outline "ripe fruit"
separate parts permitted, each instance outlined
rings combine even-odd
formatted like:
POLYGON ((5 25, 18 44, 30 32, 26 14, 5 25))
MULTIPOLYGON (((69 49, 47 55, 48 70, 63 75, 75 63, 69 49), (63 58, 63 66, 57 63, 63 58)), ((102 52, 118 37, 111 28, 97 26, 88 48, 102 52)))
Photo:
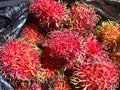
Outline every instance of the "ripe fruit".
POLYGON ((62 5, 59 3, 53 0, 36 0, 35 2, 31 3, 30 7, 29 8, 30 13, 35 17, 38 22, 40 27, 42 28, 46 28, 51 30, 59 27, 62 22, 66 20, 67 17, 66 12, 62 5))
POLYGON ((69 24, 72 29, 73 30, 74 30, 80 33, 80 35, 87 35, 91 32, 92 32, 95 26, 96 26, 97 20, 98 19, 97 15, 92 7, 91 7, 85 3, 76 3, 78 4, 73 4, 73 6, 71 8, 69 16, 70 16, 69 23, 69 24))
MULTIPOLYGON (((7 75, 13 78, 14 79, 15 79, 23 81, 29 80, 27 81, 34 80, 35 80, 35 77, 36 79, 41 65, 40 64, 39 59, 39 55, 38 55, 36 46, 31 44, 27 42, 22 40, 23 39, 19 39, 17 40, 9 41, 8 43, 4 45, 2 49, 2 53, 0 61, 2 63, 0 67, 1 68, 0 71, 4 70, 3 71, 2 74, 6 77, 7 75)), ((13 81, 14 80, 11 80, 11 84, 13 81)))
POLYGON ((74 68, 74 72, 72 77, 71 78, 71 82, 76 86, 74 87, 79 88, 87 90, 112 90, 112 89, 114 90, 116 87, 117 82, 119 78, 119 74, 116 68, 110 61, 106 61, 106 58, 105 60, 103 59, 88 58, 84 60, 81 60, 77 63, 76 64, 74 68))
POLYGON ((39 28, 38 30, 37 26, 34 25, 36 24, 31 23, 33 24, 29 24, 24 27, 20 35, 21 38, 25 38, 24 39, 36 44, 38 44, 42 41, 43 37, 42 33, 40 33, 39 28))
POLYGON ((77 56, 80 55, 83 50, 81 41, 82 41, 78 35, 79 34, 70 30, 65 30, 61 31, 52 31, 48 36, 45 41, 43 47, 44 45, 43 56, 42 55, 43 59, 42 62, 43 60, 44 64, 47 64, 49 68, 50 66, 54 68, 52 69, 59 69, 64 67, 66 68, 70 67, 73 63, 75 58, 79 57, 77 56))
POLYGON ((101 23, 103 24, 101 26, 97 26, 97 31, 96 29, 98 38, 102 43, 103 45, 106 50, 113 51, 115 48, 116 50, 117 45, 116 47, 118 40, 119 42, 120 34, 120 25, 113 21, 106 21, 101 23))
POLYGON ((84 41, 86 50, 86 54, 87 56, 91 56, 98 57, 98 58, 105 57, 106 56, 105 52, 100 45, 100 44, 96 39, 95 37, 91 36, 87 37, 86 37, 84 41))

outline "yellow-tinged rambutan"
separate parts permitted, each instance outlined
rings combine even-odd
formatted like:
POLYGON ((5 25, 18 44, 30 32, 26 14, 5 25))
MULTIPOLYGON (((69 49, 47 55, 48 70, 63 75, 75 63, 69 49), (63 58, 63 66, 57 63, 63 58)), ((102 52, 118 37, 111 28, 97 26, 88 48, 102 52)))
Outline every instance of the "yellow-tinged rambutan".
POLYGON ((32 23, 33 24, 28 24, 25 26, 20 34, 20 38, 24 38, 24 39, 33 43, 37 44, 41 43, 42 39, 43 39, 43 35, 39 29, 36 25, 32 23))
POLYGON ((104 48, 109 51, 114 51, 115 50, 117 46, 117 42, 119 42, 120 36, 120 25, 114 21, 104 21, 106 22, 102 22, 102 24, 98 26, 97 27, 95 34, 99 37, 98 38, 102 43, 104 48))

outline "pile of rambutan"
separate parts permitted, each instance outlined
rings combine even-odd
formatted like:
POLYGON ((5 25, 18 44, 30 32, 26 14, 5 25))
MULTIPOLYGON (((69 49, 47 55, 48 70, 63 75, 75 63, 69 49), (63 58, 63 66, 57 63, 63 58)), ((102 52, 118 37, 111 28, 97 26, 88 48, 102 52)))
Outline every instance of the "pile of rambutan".
POLYGON ((0 74, 13 86, 15 90, 115 90, 119 87, 120 67, 120 47, 119 43, 120 33, 120 24, 114 21, 110 21, 110 20, 102 22, 101 25, 98 25, 99 15, 97 15, 93 7, 89 6, 87 3, 79 2, 75 3, 70 6, 64 3, 59 0, 32 0, 29 7, 29 12, 30 16, 28 21, 23 28, 18 38, 14 39, 11 38, 4 43, 0 47, 0 74))

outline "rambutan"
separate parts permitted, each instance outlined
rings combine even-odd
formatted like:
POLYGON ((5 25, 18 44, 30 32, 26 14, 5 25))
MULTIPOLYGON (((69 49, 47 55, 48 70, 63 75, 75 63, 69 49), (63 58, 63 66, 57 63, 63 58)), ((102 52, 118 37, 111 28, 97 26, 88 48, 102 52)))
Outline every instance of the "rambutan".
POLYGON ((120 35, 120 25, 117 23, 113 21, 104 21, 106 22, 102 22, 101 26, 99 26, 101 25, 97 26, 97 30, 96 30, 98 38, 102 43, 104 48, 109 51, 114 51, 115 50, 117 46, 117 42, 119 41, 120 35))
POLYGON ((65 21, 66 21, 67 17, 66 11, 65 10, 62 5, 63 4, 58 3, 57 1, 51 0, 36 0, 36 1, 30 4, 29 10, 31 14, 35 17, 38 22, 40 27, 42 28, 46 28, 51 30, 59 27, 62 22, 65 21))
POLYGON ((109 61, 100 58, 99 59, 97 58, 98 59, 92 58, 86 58, 85 60, 81 60, 77 63, 76 64, 74 68, 74 72, 72 77, 71 78, 71 82, 74 86, 75 84, 75 88, 79 88, 87 90, 115 90, 116 86, 117 87, 116 85, 118 84, 119 74, 116 68, 116 66, 109 61))
POLYGON ((105 57, 106 55, 105 51, 103 49, 100 44, 94 36, 88 36, 90 37, 86 37, 84 41, 85 45, 84 45, 86 49, 86 55, 88 56, 101 57, 105 57))
POLYGON ((31 23, 33 24, 29 24, 24 27, 20 35, 20 37, 25 39, 26 40, 36 44, 38 44, 42 41, 43 37, 42 33, 40 32, 39 28, 36 28, 38 27, 34 25, 36 24, 31 23))
POLYGON ((71 29, 72 28, 71 30, 75 30, 75 31, 79 32, 80 35, 87 35, 94 30, 94 28, 96 25, 98 18, 98 16, 93 8, 85 3, 76 3, 78 4, 73 4, 70 10, 70 14, 69 15, 70 17, 68 21, 69 21, 69 25, 71 29))
MULTIPOLYGON (((0 71, 4 77, 7 77, 7 75, 13 78, 12 79, 13 79, 15 79, 20 80, 24 82, 24 81, 28 81, 36 79, 39 72, 41 66, 40 64, 38 51, 36 46, 25 41, 21 39, 16 40, 14 40, 10 41, 3 46, 2 51, 0 62, 1 62, 0 71)), ((13 81, 14 80, 8 80, 12 83, 13 81)), ((11 79, 12 78, 9 78, 10 79, 11 79)))
POLYGON ((70 30, 66 30, 66 29, 62 31, 52 31, 47 37, 43 45, 44 47, 43 54, 42 58, 43 56, 43 60, 41 61, 46 62, 44 63, 48 65, 48 67, 51 66, 55 69, 59 69, 64 67, 66 68, 70 67, 73 63, 75 58, 79 57, 77 56, 81 54, 83 50, 81 41, 83 40, 77 35, 79 34, 70 30))

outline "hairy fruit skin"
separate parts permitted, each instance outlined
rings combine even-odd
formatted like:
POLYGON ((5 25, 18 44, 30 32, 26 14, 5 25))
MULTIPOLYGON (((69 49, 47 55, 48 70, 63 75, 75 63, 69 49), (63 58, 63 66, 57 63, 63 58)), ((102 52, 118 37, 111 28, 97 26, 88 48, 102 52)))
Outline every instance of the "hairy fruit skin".
POLYGON ((97 33, 98 39, 101 41, 106 50, 111 50, 112 48, 112 52, 116 47, 118 46, 116 46, 118 41, 119 41, 120 35, 120 25, 113 21, 104 21, 106 22, 102 22, 101 26, 99 26, 101 25, 97 26, 97 31, 96 29, 97 33))
POLYGON ((56 84, 54 88, 54 90, 71 90, 69 86, 67 85, 66 84, 64 80, 59 80, 56 84))
POLYGON ((47 28, 51 30, 52 29, 58 28, 62 22, 66 20, 67 18, 66 12, 61 4, 53 0, 36 0, 35 2, 31 3, 31 4, 29 8, 30 13, 36 18, 38 22, 40 27, 43 28, 47 28))
POLYGON ((76 67, 75 65, 73 76, 71 77, 71 81, 75 86, 77 88, 82 88, 82 89, 84 88, 86 90, 111 90, 116 88, 116 84, 118 83, 119 75, 119 74, 115 66, 110 62, 106 60, 102 59, 98 60, 93 60, 96 58, 88 58, 84 60, 82 60, 78 63, 76 63, 76 67))
POLYGON ((70 16, 69 14, 70 18, 69 23, 71 28, 73 29, 71 30, 74 30, 78 32, 79 32, 80 35, 87 35, 91 32, 92 32, 95 26, 96 26, 97 20, 98 19, 97 15, 92 7, 91 7, 85 3, 79 3, 77 4, 73 4, 73 7, 72 5, 70 12, 70 16))
POLYGON ((62 31, 54 31, 49 34, 44 43, 43 57, 45 64, 48 64, 48 66, 51 66, 57 69, 60 68, 64 67, 68 68, 71 64, 73 64, 75 58, 77 58, 82 52, 83 51, 82 46, 81 40, 77 33, 70 30, 66 30, 66 29, 62 31))
POLYGON ((86 51, 87 56, 97 57, 101 58, 106 56, 106 54, 104 50, 103 49, 100 44, 95 37, 91 36, 87 37, 86 37, 84 41, 85 45, 86 51))
POLYGON ((36 44, 38 44, 42 41, 43 37, 42 33, 40 33, 40 31, 35 24, 31 23, 33 24, 29 24, 24 27, 20 35, 20 37, 25 39, 26 40, 36 44))
POLYGON ((112 63, 115 63, 119 71, 120 74, 120 52, 118 51, 114 52, 113 52, 109 54, 109 58, 114 62, 112 63))
POLYGON ((18 80, 23 80, 21 81, 29 80, 37 78, 36 76, 38 72, 38 71, 40 68, 39 56, 38 54, 35 46, 27 42, 22 40, 23 39, 20 39, 16 40, 10 41, 6 44, 5 45, 2 50, 2 56, 0 60, 2 63, 2 65, 0 67, 1 68, 4 70, 3 74, 4 76, 4 72, 6 72, 5 75, 7 75, 7 74, 14 78, 18 80))
POLYGON ((71 88, 68 84, 65 76, 64 73, 57 71, 55 75, 49 78, 48 79, 46 82, 45 84, 44 82, 43 89, 44 90, 49 90, 47 89, 52 90, 71 90, 71 88))

